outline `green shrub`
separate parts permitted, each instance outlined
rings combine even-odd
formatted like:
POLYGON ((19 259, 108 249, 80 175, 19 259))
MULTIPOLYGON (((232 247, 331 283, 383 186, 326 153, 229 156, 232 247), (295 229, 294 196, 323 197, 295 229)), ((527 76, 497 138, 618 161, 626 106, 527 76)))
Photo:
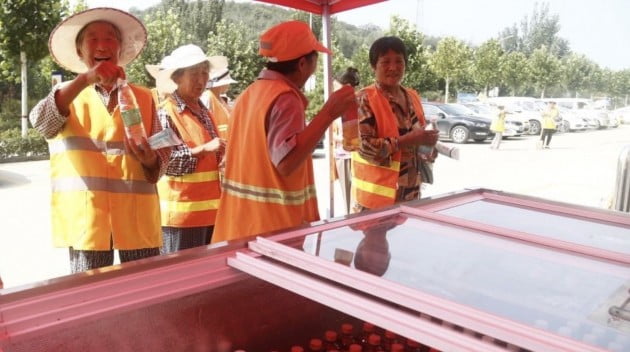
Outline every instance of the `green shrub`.
POLYGON ((4 99, 0 105, 0 131, 9 130, 9 129, 18 128, 21 126, 21 104, 19 100, 13 99, 4 99))
POLYGON ((29 129, 25 138, 21 138, 21 132, 19 128, 13 128, 5 131, 0 131, 0 161, 26 160, 29 159, 40 159, 48 157, 48 146, 46 141, 35 129, 29 129))

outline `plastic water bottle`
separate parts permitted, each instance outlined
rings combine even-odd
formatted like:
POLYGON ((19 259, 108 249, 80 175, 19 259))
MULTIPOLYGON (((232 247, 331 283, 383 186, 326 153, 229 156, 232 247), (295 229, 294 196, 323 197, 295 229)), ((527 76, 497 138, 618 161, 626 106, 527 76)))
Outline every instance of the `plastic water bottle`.
POLYGON ((147 138, 135 95, 126 80, 120 79, 118 81, 118 102, 122 119, 125 129, 126 136, 137 145, 142 144, 142 140, 147 138))
MULTIPOLYGON (((419 148, 419 153, 427 155, 431 155, 433 152, 434 147, 432 146, 424 145, 420 145, 419 148)), ((424 129, 427 131, 432 130, 436 130, 438 129, 437 124, 437 120, 435 117, 431 117, 430 122, 426 125, 424 129)))
MULTIPOLYGON (((355 101, 349 109, 342 116, 343 145, 343 149, 347 151, 353 151, 358 150, 360 145, 359 136, 358 111, 358 105, 355 101)), ((343 84, 347 84, 355 88, 360 84, 357 68, 348 67, 344 73, 338 78, 338 81, 343 84)))

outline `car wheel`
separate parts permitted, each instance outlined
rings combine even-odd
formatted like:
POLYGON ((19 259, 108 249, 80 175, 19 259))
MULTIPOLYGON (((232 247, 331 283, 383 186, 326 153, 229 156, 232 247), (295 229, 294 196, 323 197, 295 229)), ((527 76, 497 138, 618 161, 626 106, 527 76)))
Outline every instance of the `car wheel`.
POLYGON ((469 129, 464 126, 455 126, 455 127, 451 129, 450 136, 454 143, 463 144, 461 143, 466 143, 469 138, 469 129))
POLYGON ((533 135, 537 135, 541 133, 541 125, 539 121, 535 120, 530 120, 530 134, 533 135))

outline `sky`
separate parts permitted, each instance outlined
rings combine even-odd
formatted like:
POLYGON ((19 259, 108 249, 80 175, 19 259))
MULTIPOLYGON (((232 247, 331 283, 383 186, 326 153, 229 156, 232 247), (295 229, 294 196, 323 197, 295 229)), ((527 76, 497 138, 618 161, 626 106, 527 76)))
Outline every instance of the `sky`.
MULTIPOLYGON (((530 0, 407 0, 390 0, 348 11, 335 15, 336 19, 356 25, 374 24, 387 30, 392 15, 397 15, 416 25, 419 31, 429 36, 452 36, 471 44, 477 45, 491 38, 498 38, 500 31, 515 23, 519 24, 524 17, 531 15, 536 3, 542 1, 530 0)), ((558 36, 568 40, 572 51, 585 55, 600 65, 615 70, 630 69, 630 0, 547 0, 551 13, 559 16, 561 29, 558 36)), ((127 9, 131 6, 142 9, 157 4, 161 0, 87 0, 89 7, 106 6, 127 9)), ((252 0, 238 0, 250 2, 252 0)))

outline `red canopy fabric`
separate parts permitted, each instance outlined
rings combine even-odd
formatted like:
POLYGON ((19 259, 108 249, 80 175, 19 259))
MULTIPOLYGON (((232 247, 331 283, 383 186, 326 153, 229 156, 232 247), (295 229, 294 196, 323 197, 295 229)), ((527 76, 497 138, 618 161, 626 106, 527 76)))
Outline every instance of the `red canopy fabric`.
POLYGON ((324 5, 329 5, 329 14, 332 15, 336 13, 385 1, 386 0, 256 0, 258 1, 273 4, 284 6, 313 13, 315 14, 322 15, 324 5))

